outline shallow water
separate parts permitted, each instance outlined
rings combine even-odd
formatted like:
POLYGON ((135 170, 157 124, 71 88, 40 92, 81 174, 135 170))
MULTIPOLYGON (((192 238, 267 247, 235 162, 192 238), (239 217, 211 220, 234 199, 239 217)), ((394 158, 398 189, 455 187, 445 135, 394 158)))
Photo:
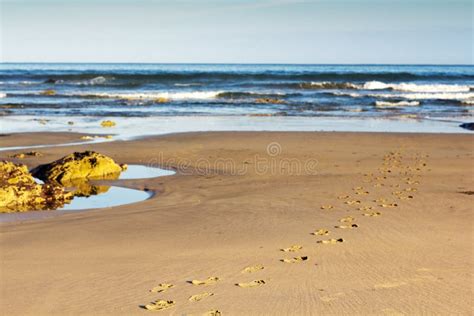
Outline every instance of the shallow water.
MULTIPOLYGON (((116 186, 101 185, 97 185, 87 182, 76 183, 76 190, 80 190, 82 196, 75 196, 71 202, 56 210, 43 210, 26 212, 10 213, 0 213, 0 222, 11 222, 45 218, 59 215, 75 211, 82 211, 92 209, 105 208, 130 204, 146 200, 154 194, 150 192, 116 186)), ((172 175, 176 173, 170 170, 140 165, 129 165, 127 170, 122 172, 118 180, 152 178, 172 175)), ((43 183, 40 179, 34 179, 39 183, 43 183)))
POLYGON ((98 208, 103 208, 130 204, 145 200, 152 196, 150 192, 114 186, 110 186, 105 193, 101 193, 96 195, 92 195, 87 197, 76 197, 68 204, 57 210, 62 211, 84 210, 98 208))
POLYGON ((156 177, 167 176, 175 174, 175 171, 169 170, 153 167, 141 165, 128 165, 127 169, 120 174, 119 178, 120 180, 135 179, 141 179, 152 178, 156 177))

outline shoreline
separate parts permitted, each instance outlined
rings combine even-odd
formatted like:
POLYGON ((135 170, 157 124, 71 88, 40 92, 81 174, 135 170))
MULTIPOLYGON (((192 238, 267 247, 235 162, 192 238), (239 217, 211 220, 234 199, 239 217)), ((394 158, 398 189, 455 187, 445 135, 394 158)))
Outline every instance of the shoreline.
MULTIPOLYGON (((469 206, 473 197, 466 193, 474 189, 472 178, 473 139, 471 134, 429 134, 314 132, 210 132, 161 135, 132 141, 43 148, 44 156, 19 160, 30 167, 56 159, 75 150, 95 150, 113 157, 120 163, 174 167, 179 172, 173 177, 126 180, 127 187, 161 193, 143 202, 104 209, 89 210, 42 220, 0 225, 2 305, 6 314, 102 314, 139 315, 147 313, 141 306, 159 298, 175 300, 177 305, 162 314, 199 313, 216 308, 224 314, 260 315, 270 312, 285 314, 386 314, 455 313, 468 316, 472 309, 472 238, 466 238, 466 231, 470 231, 473 216, 469 206), (378 187, 375 182, 365 182, 365 174, 377 173, 390 153, 399 153, 402 165, 413 169, 422 159, 427 164, 418 175, 409 176, 414 185, 408 185, 400 166, 378 187), (397 200, 398 207, 381 209, 371 201, 382 198, 395 199, 392 191, 415 185, 417 189, 412 200, 397 200), (380 216, 363 216, 361 211, 337 198, 346 194, 376 208, 380 216), (194 279, 203 279, 214 275, 222 279, 217 284, 201 287, 185 283, 194 279), (266 284, 252 289, 239 288, 233 284, 264 279, 266 284), (198 303, 188 302, 189 296, 206 291, 216 294, 198 303), (355 217, 356 229, 339 229, 341 218, 355 217), (158 283, 172 283, 175 287, 163 293, 149 293, 158 283), (280 259, 305 255, 310 257, 304 262, 289 265, 280 259), (265 269, 249 274, 240 273, 244 267, 262 264, 265 269), (344 238, 344 243, 327 245, 316 243, 329 238, 344 238), (303 245, 302 251, 286 253, 279 250, 294 245, 303 245), (323 227, 331 231, 328 236, 315 236, 310 233, 323 227), (368 191, 368 195, 356 195, 354 189, 361 186, 368 191), (314 169, 308 168, 313 160, 317 162, 314 169), (334 209, 320 209, 332 204, 334 209)), ((52 133, 30 138, 37 142, 53 141, 58 134, 52 133)), ((17 136, 13 135, 1 141, 12 143, 17 136)), ((1 159, 12 152, 0 152, 1 159)))

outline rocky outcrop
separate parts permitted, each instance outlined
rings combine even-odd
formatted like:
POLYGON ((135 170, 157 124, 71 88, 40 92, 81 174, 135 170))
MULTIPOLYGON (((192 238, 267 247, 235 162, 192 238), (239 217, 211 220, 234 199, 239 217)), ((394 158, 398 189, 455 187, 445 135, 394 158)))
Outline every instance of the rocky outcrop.
POLYGON ((264 104, 284 104, 285 102, 285 101, 277 99, 269 98, 260 98, 255 100, 255 103, 264 104))
POLYGON ((474 123, 472 122, 468 123, 465 123, 458 125, 462 128, 473 131, 474 129, 474 123))
POLYGON ((37 184, 29 172, 26 166, 21 164, 15 164, 11 162, 2 161, 0 164, 0 212, 17 212, 34 210, 57 209, 70 201, 73 197, 72 193, 66 192, 62 187, 52 184, 37 184))
POLYGON ((49 164, 42 165, 32 170, 32 174, 36 177, 46 182, 67 185, 77 179, 116 179, 127 166, 118 164, 111 158, 93 151, 87 151, 83 152, 76 152, 66 156, 49 164))
POLYGON ((113 127, 117 124, 113 121, 109 120, 105 120, 101 122, 101 126, 104 127, 113 127))

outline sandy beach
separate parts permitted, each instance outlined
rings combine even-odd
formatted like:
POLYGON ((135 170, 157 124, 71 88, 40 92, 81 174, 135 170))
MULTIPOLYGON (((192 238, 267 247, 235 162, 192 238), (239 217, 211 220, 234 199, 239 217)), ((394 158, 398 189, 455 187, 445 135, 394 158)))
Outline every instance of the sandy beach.
MULTIPOLYGON (((74 151, 94 150, 110 156, 120 163, 160 166, 177 170, 177 175, 143 180, 118 180, 110 183, 131 188, 152 190, 155 194, 151 199, 131 205, 70 213, 52 218, 0 225, 1 272, 1 315, 136 315, 152 313, 140 307, 158 299, 172 300, 176 305, 159 313, 166 315, 200 315, 211 310, 218 310, 224 315, 418 315, 422 314, 469 315, 473 314, 473 236, 472 232, 473 156, 473 135, 354 133, 221 132, 217 133, 190 133, 151 137, 145 139, 66 147, 37 148, 44 156, 12 161, 28 164, 30 168, 59 158, 74 151), (188 281, 204 279, 218 277, 218 282, 210 285, 193 285, 188 281), (149 292, 161 283, 173 284, 172 288, 160 293, 149 292), (190 296, 204 293, 214 294, 197 302, 189 301, 190 296), (258 281, 256 287, 242 288, 235 284, 258 281), (301 258, 292 264, 282 259, 301 258)), ((57 133, 3 135, 0 139, 0 147, 40 144, 55 144, 77 139, 78 135, 57 133)), ((0 152, 0 159, 7 159, 10 154, 23 151, 0 152)))

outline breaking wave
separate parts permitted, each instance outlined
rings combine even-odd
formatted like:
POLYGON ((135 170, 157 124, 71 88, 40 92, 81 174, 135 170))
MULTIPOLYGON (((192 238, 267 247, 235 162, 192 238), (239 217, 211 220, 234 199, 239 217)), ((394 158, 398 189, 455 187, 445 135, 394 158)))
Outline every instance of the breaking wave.
POLYGON ((396 102, 382 101, 376 101, 375 104, 376 107, 395 107, 412 106, 416 106, 420 105, 420 102, 418 101, 400 101, 396 102))
POLYGON ((113 99, 134 100, 153 100, 157 99, 170 100, 203 100, 216 98, 222 91, 194 91, 192 92, 170 92, 148 93, 93 93, 75 94, 69 96, 75 96, 89 98, 109 98, 113 99))
POLYGON ((463 85, 451 84, 453 85, 445 84, 425 84, 403 83, 396 84, 392 83, 386 83, 378 81, 370 81, 361 86, 362 89, 369 90, 386 90, 386 89, 399 91, 412 92, 469 92, 472 87, 467 85, 463 85))

